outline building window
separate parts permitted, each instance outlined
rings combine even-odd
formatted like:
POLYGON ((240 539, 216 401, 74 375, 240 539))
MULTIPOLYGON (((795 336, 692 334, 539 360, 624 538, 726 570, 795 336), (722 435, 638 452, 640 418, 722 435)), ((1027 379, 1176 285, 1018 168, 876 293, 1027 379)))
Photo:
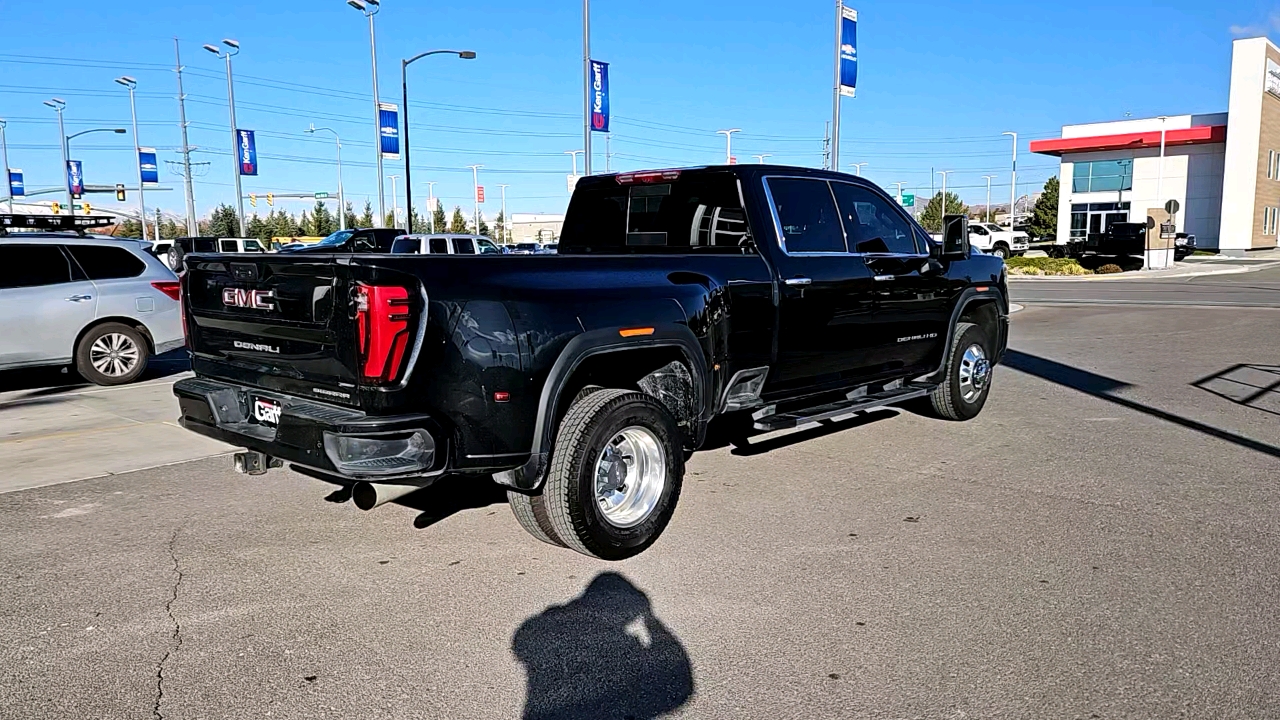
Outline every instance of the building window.
POLYGON ((1274 150, 1268 150, 1268 159, 1266 175, 1267 179, 1275 179, 1275 160, 1276 154, 1274 150))
POLYGON ((1073 164, 1073 176, 1072 191, 1078 193, 1132 190, 1132 159, 1085 162, 1077 162, 1073 164))

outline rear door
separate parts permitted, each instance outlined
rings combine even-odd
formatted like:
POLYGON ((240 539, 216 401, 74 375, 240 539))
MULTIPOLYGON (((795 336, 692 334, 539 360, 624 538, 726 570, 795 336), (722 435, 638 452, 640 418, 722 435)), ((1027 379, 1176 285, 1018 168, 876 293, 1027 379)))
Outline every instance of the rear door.
POLYGON ((772 177, 765 181, 782 252, 777 255, 776 266, 780 279, 779 295, 778 358, 766 391, 771 394, 788 395, 827 386, 850 384, 866 373, 868 325, 872 320, 873 290, 871 276, 861 257, 849 253, 837 207, 827 181, 821 179, 772 177))
POLYGON ((72 359, 76 339, 82 329, 92 322, 96 316, 97 292, 61 248, 54 244, 38 244, 0 243, 0 339, 0 366, 66 361, 72 359))
POLYGON ((476 253, 475 243, 473 239, 468 237, 459 237, 452 240, 453 244, 454 254, 472 255, 476 253))

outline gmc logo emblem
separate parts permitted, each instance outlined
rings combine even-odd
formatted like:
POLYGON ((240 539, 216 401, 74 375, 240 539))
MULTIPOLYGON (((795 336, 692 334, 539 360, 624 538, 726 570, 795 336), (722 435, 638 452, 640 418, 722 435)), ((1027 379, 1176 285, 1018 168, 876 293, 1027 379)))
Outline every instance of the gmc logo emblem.
POLYGON ((247 308, 259 310, 275 310, 275 295, 273 291, 263 290, 255 290, 240 288, 224 288, 222 292, 222 300, 225 305, 231 307, 247 308))

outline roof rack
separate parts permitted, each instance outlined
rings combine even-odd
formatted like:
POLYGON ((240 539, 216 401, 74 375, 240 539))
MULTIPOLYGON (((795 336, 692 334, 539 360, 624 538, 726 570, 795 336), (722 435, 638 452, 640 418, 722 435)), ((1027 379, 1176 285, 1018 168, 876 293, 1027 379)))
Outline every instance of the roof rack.
POLYGON ((16 214, 0 214, 0 236, 7 235, 9 230, 14 229, 46 230, 53 231, 73 231, 77 234, 83 236, 88 229, 110 226, 118 223, 115 218, 107 216, 34 215, 16 214))

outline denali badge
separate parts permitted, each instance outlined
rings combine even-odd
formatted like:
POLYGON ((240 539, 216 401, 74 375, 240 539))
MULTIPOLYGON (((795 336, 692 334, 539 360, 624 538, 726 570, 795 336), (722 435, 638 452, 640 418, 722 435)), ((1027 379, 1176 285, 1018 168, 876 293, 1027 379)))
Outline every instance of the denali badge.
POLYGON ((251 350, 279 354, 280 352, 279 348, 268 344, 246 342, 237 340, 233 342, 233 346, 238 349, 251 350))
POLYGON ((899 343, 920 340, 938 338, 938 333, 934 333, 928 333, 898 338, 897 342, 899 343))
POLYGON ((264 290, 256 290, 240 288, 223 288, 222 299, 225 306, 256 309, 261 310, 272 310, 276 308, 274 291, 264 290))

